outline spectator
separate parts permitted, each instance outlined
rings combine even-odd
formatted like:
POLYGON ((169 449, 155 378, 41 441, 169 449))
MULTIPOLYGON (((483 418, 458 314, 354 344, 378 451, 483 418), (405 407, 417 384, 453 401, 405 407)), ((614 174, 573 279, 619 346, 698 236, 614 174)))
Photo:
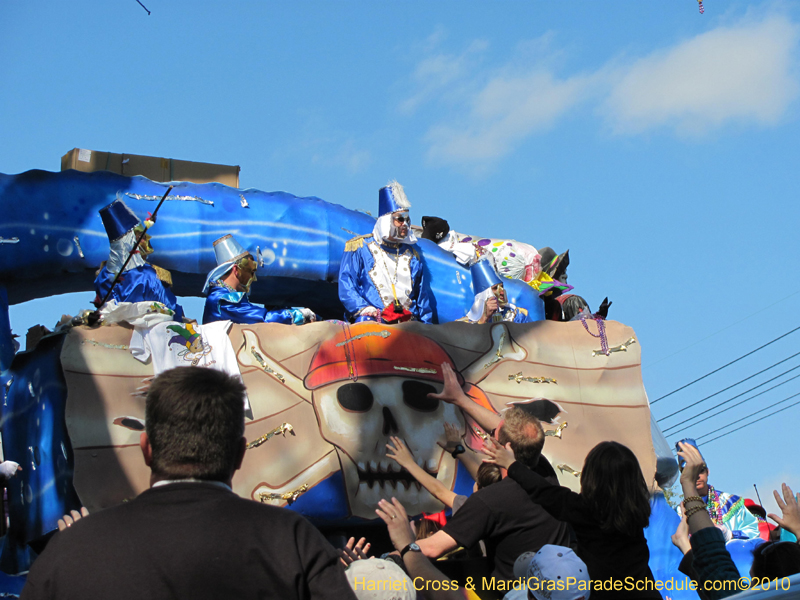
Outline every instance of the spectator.
POLYGON ((508 476, 519 484, 535 503, 539 504, 554 517, 568 522, 574 529, 578 544, 577 553, 586 562, 593 582, 603 587, 592 587, 592 597, 596 599, 609 598, 661 598, 648 565, 649 551, 643 530, 648 525, 650 516, 649 493, 636 457, 627 447, 616 442, 603 442, 594 447, 587 456, 581 475, 581 493, 577 494, 565 487, 555 485, 532 470, 525 462, 515 459, 516 452, 511 444, 504 446, 496 442, 485 450, 491 461, 508 470, 508 476), (628 576, 632 578, 638 589, 624 590, 602 589, 607 581, 625 581, 628 576))
POLYGON ((692 535, 690 542, 692 550, 692 568, 695 572, 699 587, 704 588, 706 598, 713 600, 727 597, 736 593, 739 589, 734 583, 739 580, 739 572, 725 547, 724 535, 714 524, 706 509, 706 503, 697 493, 699 488, 697 483, 702 471, 708 471, 699 450, 694 445, 678 441, 678 454, 680 462, 684 465, 681 474, 680 481, 684 495, 683 503, 688 530, 692 535), (706 589, 704 584, 708 582, 725 582, 725 584, 713 585, 706 589), (721 588, 714 591, 714 587, 721 588))
MULTIPOLYGON (((760 533, 757 518, 746 509, 743 499, 738 496, 717 490, 709 484, 709 470, 707 465, 704 461, 697 475, 696 488, 693 494, 699 495, 706 504, 709 515, 715 525, 725 525, 731 532, 733 539, 751 539, 760 537, 760 533)), ((702 456, 695 440, 689 438, 677 442, 693 446, 702 459, 702 456)))
MULTIPOLYGON (((483 539, 486 544, 488 558, 493 562, 492 576, 498 579, 512 580, 514 560, 522 553, 529 550, 536 551, 546 544, 569 545, 569 535, 566 525, 556 520, 540 506, 532 501, 527 493, 513 480, 507 478, 475 493, 467 499, 463 506, 449 521, 443 530, 418 543, 427 557, 438 558, 458 546, 471 547, 483 539)), ((508 443, 529 468, 535 469, 552 483, 558 482, 555 473, 548 462, 540 457, 545 438, 541 425, 537 419, 518 407, 513 407, 504 412, 504 420, 496 432, 501 443, 508 443)), ((446 375, 444 391, 438 397, 451 402, 455 395, 446 375)))
POLYGON ((354 599, 335 551, 316 529, 295 512, 239 498, 230 489, 233 473, 240 467, 246 448, 244 433, 244 386, 236 379, 216 370, 187 366, 166 371, 155 379, 148 390, 145 410, 146 424, 140 443, 145 462, 151 469, 151 488, 131 501, 81 519, 55 536, 33 565, 21 597, 27 599, 87 600, 111 597, 126 600, 266 598, 285 599, 354 599))
POLYGON ((345 571, 346 577, 358 600, 416 600, 416 594, 413 581, 400 567, 392 561, 375 558, 368 558, 352 562, 345 571))
POLYGON ((457 582, 451 580, 438 570, 422 552, 420 546, 416 543, 405 509, 395 497, 391 502, 381 499, 375 512, 387 525, 391 540, 415 586, 425 600, 478 600, 477 595, 473 591, 459 586, 457 582))
MULTIPOLYGON (((800 544, 790 541, 770 541, 756 548, 753 553, 753 561, 750 573, 751 577, 767 578, 771 579, 786 577, 800 572, 800 544)), ((787 484, 783 482, 782 487, 783 499, 777 490, 773 490, 774 496, 782 513, 782 517, 772 514, 768 515, 784 529, 800 539, 800 494, 795 495, 792 490, 787 484)))
POLYGON ((516 578, 525 581, 525 588, 511 591, 504 596, 504 600, 584 600, 590 597, 589 584, 590 584, 588 567, 571 549, 559 546, 545 545, 536 553, 529 552, 522 555, 515 563, 514 573, 516 578))

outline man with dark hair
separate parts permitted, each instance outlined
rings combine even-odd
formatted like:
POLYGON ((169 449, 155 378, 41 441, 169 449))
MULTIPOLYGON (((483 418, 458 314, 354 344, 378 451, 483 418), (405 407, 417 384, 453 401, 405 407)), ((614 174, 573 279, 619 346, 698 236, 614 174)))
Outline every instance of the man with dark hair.
MULTIPOLYGON (((474 492, 442 530, 417 543, 428 558, 437 558, 460 546, 471 547, 481 539, 485 540, 488 558, 494 563, 493 578, 509 580, 514 578, 513 569, 516 558, 525 551, 537 551, 546 544, 569 546, 569 534, 566 524, 556 520, 539 506, 531 501, 529 496, 515 481, 506 477, 502 481, 474 492)), ((498 440, 503 444, 510 443, 519 461, 557 485, 556 474, 546 459, 540 459, 545 437, 542 427, 537 419, 519 407, 513 407, 504 412, 502 419, 476 403, 464 394, 453 371, 443 365, 445 384, 443 392, 433 395, 443 401, 453 403, 471 416, 487 431, 495 429, 498 440)))
POLYGON ((151 469, 151 488, 131 501, 84 518, 56 535, 33 565, 21 597, 27 599, 87 600, 110 597, 120 600, 191 598, 197 600, 208 598, 349 599, 355 598, 338 562, 338 554, 306 520, 292 511, 239 498, 230 489, 233 474, 240 467, 246 448, 244 433, 244 385, 237 379, 215 370, 193 366, 169 370, 156 377, 147 394, 146 429, 139 439, 145 462, 151 469))

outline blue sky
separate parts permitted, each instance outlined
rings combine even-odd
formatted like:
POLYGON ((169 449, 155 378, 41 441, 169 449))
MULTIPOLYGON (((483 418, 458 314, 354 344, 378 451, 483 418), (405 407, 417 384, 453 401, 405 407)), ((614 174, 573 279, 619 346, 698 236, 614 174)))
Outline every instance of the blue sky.
MULTIPOLYGON (((315 196, 353 208, 375 211, 378 188, 394 177, 406 186, 415 224, 423 214, 446 217, 455 231, 571 250, 570 281, 594 308, 606 294, 613 302, 610 317, 634 327, 642 347, 644 383, 651 401, 800 325, 798 261, 799 183, 800 1, 747 2, 707 0, 702 16, 695 0, 663 2, 421 1, 227 2, 143 0, 150 16, 133 0, 71 2, 3 0, 0 9, 0 172, 12 174, 32 169, 59 170, 61 156, 73 147, 241 165, 241 186, 315 196)), ((764 499, 784 479, 799 489, 797 406, 701 447, 710 465, 713 485, 751 497, 756 482, 764 499)), ((653 405, 658 419, 800 351, 799 331, 707 379, 653 405)), ((792 403, 764 408, 800 390, 799 378, 684 432, 698 436, 760 410, 762 416, 792 403)), ((11 308, 12 326, 21 333, 47 313, 45 324, 86 306, 92 293, 11 308)), ((799 364, 795 358, 661 424, 666 427, 799 364)))

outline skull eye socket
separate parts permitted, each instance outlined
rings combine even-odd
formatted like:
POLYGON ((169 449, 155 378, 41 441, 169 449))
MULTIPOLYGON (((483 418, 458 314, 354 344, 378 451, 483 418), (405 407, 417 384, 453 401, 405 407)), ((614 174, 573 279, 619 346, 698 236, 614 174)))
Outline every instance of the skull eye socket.
POLYGON ((340 387, 337 391, 337 399, 340 405, 346 410, 356 412, 366 412, 373 406, 373 393, 367 385, 360 383, 351 383, 340 387))
POLYGON ((403 397, 404 401, 410 408, 424 412, 433 412, 439 407, 439 400, 434 398, 428 398, 428 393, 435 393, 436 389, 432 385, 417 381, 406 381, 402 383, 403 397))

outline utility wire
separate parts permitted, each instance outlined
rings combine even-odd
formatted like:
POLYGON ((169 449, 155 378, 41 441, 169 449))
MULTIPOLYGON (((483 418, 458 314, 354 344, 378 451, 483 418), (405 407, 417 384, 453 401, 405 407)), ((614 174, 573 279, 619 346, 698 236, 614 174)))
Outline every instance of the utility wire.
MULTIPOLYGON (((784 411, 797 405, 800 404, 800 400, 790 405, 778 410, 771 413, 744 425, 736 429, 732 430, 705 442, 706 445, 731 433, 738 431, 748 426, 756 423, 762 420, 784 411)), ((795 396, 800 395, 800 391, 799 393, 789 397, 784 400, 787 400, 795 396)), ((728 425, 731 425, 737 422, 735 422, 728 425)))
MULTIPOLYGON (((795 376, 758 393, 746 399, 741 401, 711 415, 706 415, 707 420, 715 417, 755 398, 800 377, 800 375, 795 375, 795 376)), ((680 423, 669 428, 670 430, 698 416, 705 415, 701 413, 680 423)), ((720 406, 725 403, 722 403, 707 410, 712 410, 720 406)), ((692 427, 698 423, 694 423, 686 427, 692 427)), ((666 434, 667 430, 661 432, 666 434)))
POLYGON ((727 330, 778 304, 800 293, 800 290, 799 290, 767 306, 762 308, 751 314, 699 340, 669 355, 663 357, 651 363, 648 363, 642 366, 642 368, 648 368, 699 344, 717 335, 722 332, 727 330))
MULTIPOLYGON (((712 410, 729 402, 761 387, 777 379, 790 372, 800 368, 800 364, 753 387, 730 398, 722 403, 708 409, 712 410)), ((677 411, 657 421, 658 422, 675 415, 704 401, 704 398, 677 411)), ((674 427, 677 425, 670 427, 670 429, 674 427)))
MULTIPOLYGON (((769 370, 800 355, 800 352, 775 363, 760 371, 745 378, 702 399, 657 420, 658 423, 701 403, 728 390, 769 370)), ((712 410, 717 407, 713 407, 707 410, 712 410)), ((678 425, 674 425, 670 427, 672 428, 678 425)), ((695 417, 689 417, 688 420, 695 417)))
POLYGON ((651 405, 706 378, 711 375, 745 358, 781 339, 799 330, 800 330, 800 326, 790 331, 744 355, 704 375, 699 378, 676 389, 658 398, 650 403, 651 405))

